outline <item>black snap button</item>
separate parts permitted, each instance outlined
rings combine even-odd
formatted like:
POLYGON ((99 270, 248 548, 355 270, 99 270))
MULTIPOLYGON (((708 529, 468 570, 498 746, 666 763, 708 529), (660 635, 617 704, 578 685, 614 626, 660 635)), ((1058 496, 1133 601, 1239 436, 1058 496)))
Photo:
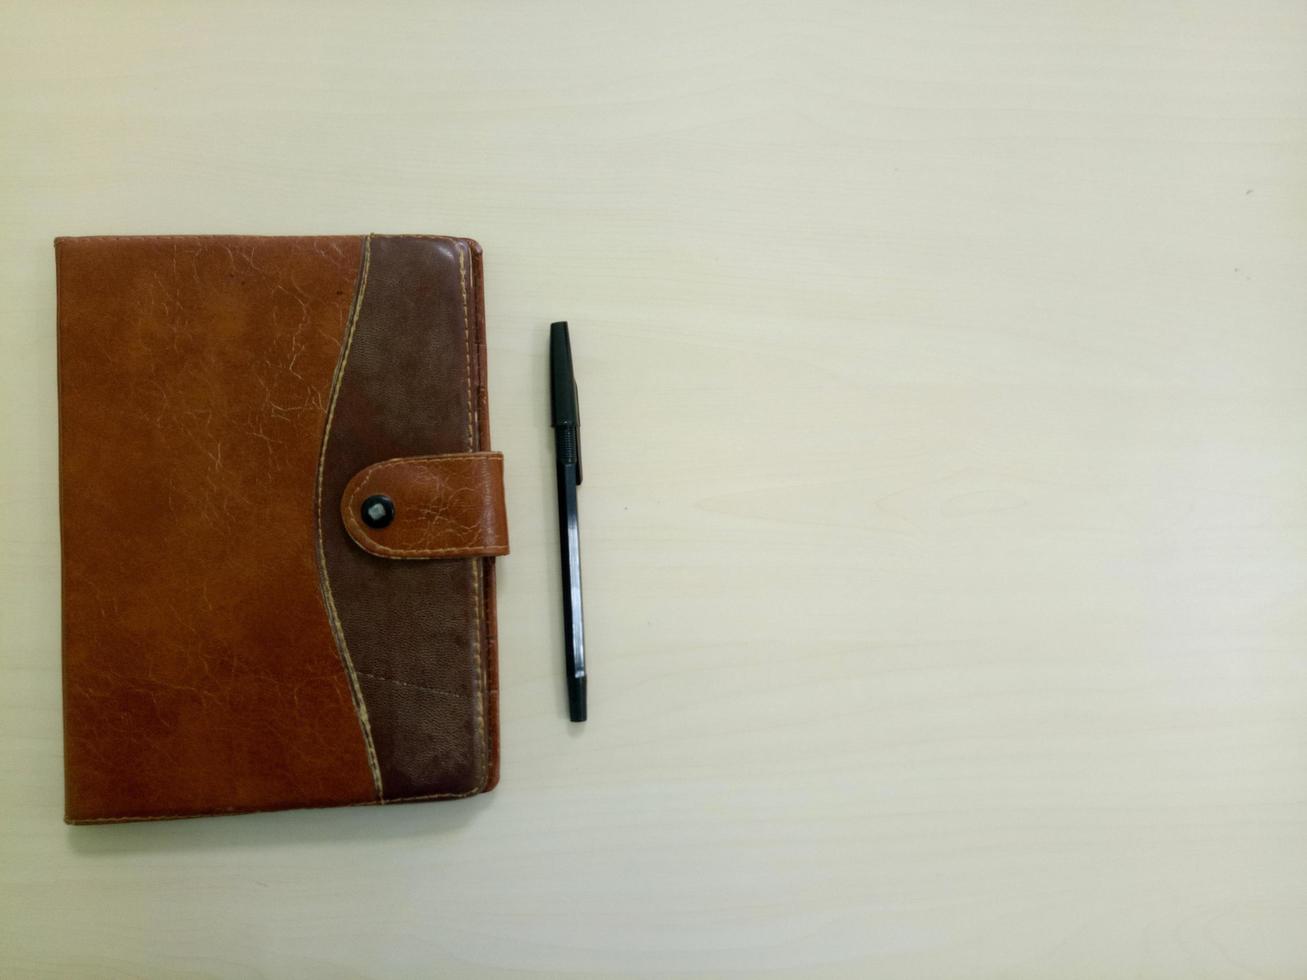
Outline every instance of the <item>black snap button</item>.
POLYGON ((362 521, 370 527, 376 529, 386 528, 393 520, 395 512, 393 501, 385 495, 377 494, 369 497, 363 502, 361 510, 362 521))

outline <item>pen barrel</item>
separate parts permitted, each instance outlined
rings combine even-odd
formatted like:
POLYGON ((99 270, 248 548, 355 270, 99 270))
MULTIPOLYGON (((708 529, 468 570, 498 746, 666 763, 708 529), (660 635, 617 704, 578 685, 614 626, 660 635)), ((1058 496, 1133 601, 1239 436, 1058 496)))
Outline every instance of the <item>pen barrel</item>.
POLYGON ((559 433, 558 501, 559 532, 565 667, 570 718, 574 721, 584 721, 586 713, 586 665, 581 588, 580 543, 577 502, 577 465, 563 462, 561 427, 559 433))

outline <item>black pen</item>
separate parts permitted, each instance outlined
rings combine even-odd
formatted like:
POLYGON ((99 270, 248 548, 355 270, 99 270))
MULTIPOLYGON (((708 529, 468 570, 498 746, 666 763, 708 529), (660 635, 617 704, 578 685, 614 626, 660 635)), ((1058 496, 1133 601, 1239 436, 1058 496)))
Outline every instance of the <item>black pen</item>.
POLYGON ((585 659, 583 630, 577 488, 582 483, 582 473, 578 395, 574 376, 567 322, 551 323, 550 344, 552 417, 555 439, 559 530, 562 576, 565 664, 570 720, 583 723, 587 717, 585 659))

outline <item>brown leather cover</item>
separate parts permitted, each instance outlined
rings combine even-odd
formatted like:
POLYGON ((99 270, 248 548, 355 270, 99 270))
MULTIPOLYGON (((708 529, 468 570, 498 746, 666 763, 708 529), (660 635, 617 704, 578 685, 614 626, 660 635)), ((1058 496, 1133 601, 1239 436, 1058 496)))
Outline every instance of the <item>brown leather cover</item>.
POLYGON ((494 787, 498 777, 498 680, 492 555, 507 553, 500 460, 489 448, 480 247, 468 239, 427 236, 281 237, 179 236, 57 239, 66 819, 91 823, 473 795, 494 787), (398 503, 393 536, 367 528, 371 548, 354 542, 340 505, 355 476, 379 486, 398 503), (385 470, 375 465, 410 457, 428 460, 385 470), (415 551, 392 561, 378 546, 415 551))
POLYGON ((370 554, 395 559, 490 557, 508 554, 508 540, 503 485, 503 458, 501 453, 480 452, 394 459, 372 464, 350 480, 341 499, 341 518, 353 541, 370 554), (384 498, 393 510, 389 522, 377 528, 368 524, 363 513, 365 504, 375 497, 384 498))

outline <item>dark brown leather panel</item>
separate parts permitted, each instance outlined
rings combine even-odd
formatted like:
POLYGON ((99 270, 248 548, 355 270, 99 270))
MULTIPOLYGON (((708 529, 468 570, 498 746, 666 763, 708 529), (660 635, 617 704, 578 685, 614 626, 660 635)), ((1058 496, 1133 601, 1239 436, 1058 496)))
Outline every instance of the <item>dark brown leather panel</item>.
POLYGON ((319 591, 314 493, 328 399, 360 267, 360 238, 148 237, 57 240, 67 819, 74 822, 153 818, 374 801, 376 794, 358 718, 319 591))
POLYGON ((367 279, 339 385, 323 471, 325 565, 346 645, 363 695, 386 800, 472 794, 487 787, 497 748, 487 697, 489 649, 487 559, 388 560, 363 551, 353 542, 335 508, 353 475, 376 462, 401 457, 477 452, 488 444, 480 418, 483 322, 474 243, 461 239, 406 236, 370 238, 367 279))
POLYGON ((501 556, 509 553, 503 484, 503 458, 501 453, 482 452, 401 458, 373 464, 352 477, 341 498, 340 515, 352 540, 366 551, 380 557, 399 559, 446 559, 501 556), (390 505, 389 522, 380 527, 368 525, 362 511, 372 497, 381 497, 390 505))

